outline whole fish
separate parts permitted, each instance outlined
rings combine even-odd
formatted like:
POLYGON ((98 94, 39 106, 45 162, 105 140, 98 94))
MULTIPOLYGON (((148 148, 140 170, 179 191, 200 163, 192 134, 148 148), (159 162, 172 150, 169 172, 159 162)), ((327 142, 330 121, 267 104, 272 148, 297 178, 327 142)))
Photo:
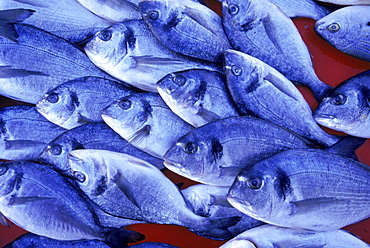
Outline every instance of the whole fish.
POLYGON ((38 158, 48 143, 49 142, 61 134, 66 130, 50 122, 37 112, 36 108, 33 106, 23 106, 19 105, 17 106, 13 106, 5 107, 0 109, 0 159, 11 160, 38 160, 38 158))
POLYGON ((105 1, 97 0, 77 0, 78 2, 90 11, 100 17, 108 21, 113 23, 122 22, 128 20, 137 19, 141 19, 141 14, 139 11, 138 4, 139 0, 103 0, 105 1))
POLYGON ((105 211, 114 215, 137 220, 142 220, 153 223, 164 224, 172 224, 184 226, 194 232, 210 237, 218 239, 227 239, 233 237, 226 228, 238 223, 239 217, 221 218, 208 218, 199 216, 193 213, 188 207, 177 186, 170 181, 166 176, 155 167, 145 161, 129 155, 110 151, 85 149, 72 151, 69 157, 69 161, 73 174, 81 189, 98 205, 105 211))
POLYGON ((115 24, 97 33, 92 40, 88 42, 84 48, 86 53, 94 64, 109 74, 142 90, 156 92, 156 83, 166 75, 173 72, 196 68, 217 70, 217 68, 207 63, 181 55, 169 49, 163 45, 156 39, 143 20, 133 20, 115 24))
POLYGON ((243 115, 251 114, 255 116, 272 122, 278 125, 291 130, 301 136, 306 138, 312 142, 325 147, 332 145, 340 140, 338 137, 328 134, 317 124, 312 116, 312 112, 310 107, 298 89, 288 79, 275 69, 258 59, 244 53, 233 50, 229 50, 225 52, 225 72, 227 80, 227 84, 233 98, 240 111, 243 115))
POLYGON ((315 25, 315 32, 333 46, 342 52, 366 61, 370 61, 370 14, 370 6, 362 6, 350 6, 338 9, 325 17, 317 21, 315 25))
POLYGON ((0 95, 24 102, 35 104, 40 100, 44 93, 60 84, 69 80, 86 76, 93 76, 107 78, 111 78, 109 75, 103 72, 92 63, 87 56, 76 47, 65 40, 40 29, 24 24, 13 24, 13 31, 17 36, 10 32, 8 33, 15 41, 6 38, 0 37, 0 95))
POLYGON ((370 70, 367 70, 348 79, 343 82, 336 87, 333 92, 323 99, 313 113, 313 116, 316 122, 323 126, 355 136, 359 137, 370 138, 369 102, 369 92, 370 88, 369 84, 370 80, 370 70))
POLYGON ((63 177, 57 172, 46 166, 27 161, 0 162, 0 175, 1 179, 0 188, 0 211, 5 217, 25 230, 38 235, 60 240, 67 240, 94 239, 103 241, 107 241, 116 245, 116 247, 126 247, 126 242, 134 242, 144 239, 143 235, 134 231, 101 226, 96 217, 91 207, 79 191, 63 177))
POLYGON ((155 157, 162 159, 167 150, 176 143, 177 139, 194 129, 191 125, 187 123, 170 110, 170 109, 157 93, 137 93, 123 98, 113 103, 102 111, 102 118, 109 126, 132 145, 150 154, 155 157))
POLYGON ((232 47, 224 31, 221 17, 208 7, 191 0, 176 1, 178 0, 143 0, 138 3, 143 19, 147 24, 154 35, 160 42, 170 49, 181 54, 196 58, 214 62, 222 62, 222 56, 224 51, 232 47))
POLYGON ((301 17, 305 17, 310 18, 316 20, 318 20, 329 14, 329 11, 325 7, 320 5, 313 0, 268 0, 279 7, 282 11, 285 14, 291 18, 301 17))
POLYGON ((177 140, 175 144, 168 150, 164 157, 166 167, 170 170, 185 177, 201 183, 219 186, 230 186, 240 171, 245 167, 281 151, 293 148, 308 148, 312 147, 309 142, 294 133, 271 122, 257 118, 251 117, 231 117, 219 120, 195 129, 177 140))
POLYGON ((235 208, 227 201, 226 196, 230 187, 220 187, 208 185, 201 184, 197 184, 189 187, 180 191, 183 195, 187 202, 189 202, 193 209, 194 213, 201 216, 214 218, 217 217, 225 217, 240 216, 241 218, 239 222, 235 225, 227 229, 235 236, 251 228, 264 224, 264 223, 258 220, 252 218, 244 214, 235 208))
POLYGON ((327 247, 346 248, 350 247, 369 248, 370 245, 344 230, 337 230, 325 232, 317 232, 292 229, 270 225, 264 225, 249 230, 243 233, 223 244, 220 248, 264 248, 287 247, 327 247))
POLYGON ((77 127, 67 131, 57 137, 46 145, 45 148, 39 158, 40 161, 50 166, 54 169, 63 174, 71 175, 70 168, 68 164, 68 155, 72 150, 81 149, 98 149, 126 153, 144 160, 150 163, 160 169, 164 169, 163 161, 140 150, 130 144, 117 133, 111 129, 108 125, 103 122, 99 122, 97 123, 92 123, 77 127))
POLYGON ((84 77, 82 78, 74 79, 61 84, 47 92, 44 95, 36 104, 37 110, 46 118, 50 121, 64 128, 69 129, 89 123, 103 121, 101 117, 101 111, 115 100, 134 93, 133 87, 102 78, 94 77, 84 77))
MULTIPOLYGON (((0 0, 0 10, 23 9, 29 9, 34 11, 34 14, 22 22, 40 28, 74 43, 83 41, 92 36, 97 32, 111 25, 111 23, 95 15, 82 6, 75 0, 65 0, 61 1, 57 0, 50 0, 46 1, 42 0, 0 0)), ((4 30, 0 27, 2 31, 4 30)))
POLYGON ((181 117, 184 120, 195 127, 198 127, 213 121, 224 118, 234 116, 240 116, 233 101, 227 89, 224 75, 220 73, 211 71, 194 69, 194 70, 183 71, 169 74, 162 79, 157 84, 158 93, 174 113, 181 117))
POLYGON ((245 169, 237 176, 227 195, 227 199, 235 208, 252 217, 270 224, 297 229, 320 231, 328 231, 335 230, 360 221, 370 217, 369 209, 370 203, 369 199, 370 191, 368 184, 370 176, 370 167, 355 160, 318 149, 291 149, 277 154, 257 163, 253 166, 245 169))
POLYGON ((275 5, 267 0, 225 0, 222 4, 222 12, 225 31, 234 49, 243 52, 259 59, 276 69, 293 82, 307 87, 311 90, 316 99, 321 100, 332 87, 320 81, 315 72, 313 66, 309 51, 292 20, 288 17, 275 5))
POLYGON ((370 0, 314 0, 320 2, 335 4, 340 5, 370 5, 370 0))

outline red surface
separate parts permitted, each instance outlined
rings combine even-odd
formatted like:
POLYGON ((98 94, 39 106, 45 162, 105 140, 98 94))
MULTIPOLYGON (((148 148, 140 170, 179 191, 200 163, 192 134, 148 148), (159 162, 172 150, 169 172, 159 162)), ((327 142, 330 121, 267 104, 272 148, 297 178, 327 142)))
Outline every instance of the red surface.
MULTIPOLYGON (((335 86, 347 79, 363 71, 370 69, 370 63, 351 57, 340 52, 321 39, 313 30, 314 21, 306 18, 301 18, 294 21, 309 49, 311 53, 315 69, 317 74, 321 80, 330 85, 335 86)), ((130 225, 127 229, 136 230, 146 235, 145 242, 150 241, 162 242, 174 245, 182 248, 186 248, 209 247, 207 248, 219 247, 225 241, 216 241, 204 238, 193 233, 182 227, 169 225, 147 224, 130 225)), ((0 248, 13 240, 18 236, 26 232, 12 223, 10 228, 4 226, 0 226, 0 248)), ((370 244, 370 220, 366 220, 344 228, 370 244)), ((357 150, 357 154, 361 162, 370 165, 370 155, 369 153, 370 143, 368 140, 362 147, 357 150)), ((167 171, 166 175, 176 183, 184 182, 183 188, 195 183, 193 182, 167 171)), ((299 88, 313 109, 318 105, 309 91, 304 88, 299 88)), ((0 107, 12 105, 23 104, 12 100, 0 97, 0 107)), ((215 1, 209 0, 205 2, 214 9, 217 13, 221 14, 221 9, 220 4, 215 1)), ((336 133, 326 129, 324 129, 331 133, 336 133)))

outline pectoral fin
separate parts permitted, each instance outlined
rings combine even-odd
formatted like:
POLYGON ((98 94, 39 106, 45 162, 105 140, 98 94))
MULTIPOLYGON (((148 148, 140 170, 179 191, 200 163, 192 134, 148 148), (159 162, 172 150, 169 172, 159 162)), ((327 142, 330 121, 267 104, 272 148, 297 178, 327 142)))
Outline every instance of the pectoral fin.
POLYGON ((236 167, 236 166, 234 167, 220 167, 221 172, 220 175, 223 176, 235 176, 235 177, 239 174, 242 169, 241 167, 236 167))
POLYGON ((144 127, 137 131, 128 139, 126 140, 130 143, 140 143, 144 138, 150 134, 151 126, 149 125, 144 126, 144 127))
POLYGON ((339 199, 332 197, 319 197, 317 198, 309 198, 304 200, 292 202, 290 202, 292 206, 292 210, 291 215, 295 214, 304 215, 314 212, 318 211, 322 211, 323 209, 328 208, 339 207, 336 205, 341 202, 345 204, 346 200, 339 199))
POLYGON ((202 119, 208 123, 211 122, 221 119, 221 117, 212 111, 209 110, 201 106, 200 107, 198 110, 197 115, 199 115, 202 119))
POLYGON ((233 206, 227 201, 226 196, 216 195, 210 195, 211 199, 211 203, 214 205, 222 206, 224 207, 233 208, 233 206))
POLYGON ((280 40, 278 36, 276 35, 279 33, 273 22, 271 21, 269 16, 266 17, 266 18, 262 20, 262 21, 266 34, 273 45, 273 46, 278 52, 279 53, 283 53, 283 49, 279 46, 280 40))
POLYGON ((1 10, 0 13, 0 23, 15 23, 24 21, 26 19, 32 15, 35 11, 30 9, 26 9, 18 8, 20 9, 15 9, 1 10))
POLYGON ((183 14, 184 14, 188 17, 196 22, 203 27, 208 30, 212 33, 218 36, 219 36, 220 30, 219 32, 219 27, 217 27, 214 25, 212 25, 212 23, 209 19, 205 19, 204 16, 205 16, 204 13, 203 13, 197 9, 186 6, 183 12, 183 14))
POLYGON ((263 78, 266 80, 279 90, 281 92, 287 96, 295 100, 296 101, 300 102, 305 99, 304 98, 297 94, 301 94, 296 88, 292 82, 291 83, 288 79, 282 78, 285 76, 281 75, 281 77, 278 76, 273 73, 269 73, 263 78))
POLYGON ((87 124, 92 122, 94 121, 84 116, 80 113, 79 112, 78 117, 77 123, 82 124, 87 124))
POLYGON ((114 176, 113 181, 117 186, 122 193, 126 196, 128 200, 132 203, 138 208, 140 209, 140 206, 136 200, 134 193, 132 191, 128 185, 130 184, 126 178, 119 172, 116 172, 118 173, 114 176))
POLYGON ((9 202, 8 205, 13 205, 11 206, 18 205, 22 205, 27 204, 33 202, 46 200, 55 199, 52 197, 43 197, 36 196, 32 197, 12 197, 9 202))
MULTIPOLYGON (((44 76, 48 76, 48 74, 42 73, 44 72, 25 70, 27 69, 17 69, 13 68, 10 66, 0 66, 0 78, 7 78, 20 77, 24 77, 34 75, 44 76)), ((0 35, 2 31, 1 30, 1 23, 0 26, 0 35)))
POLYGON ((4 215, 0 212, 0 224, 6 226, 10 228, 10 226, 7 221, 4 215))
POLYGON ((5 143, 5 149, 10 150, 21 150, 32 147, 37 146, 44 146, 47 144, 41 141, 27 140, 6 140, 5 143))
POLYGON ((160 57, 156 57, 148 55, 149 56, 135 56, 131 57, 135 60, 135 64, 134 68, 141 71, 146 71, 149 69, 154 69, 158 68, 158 69, 162 66, 172 66, 176 64, 187 64, 187 62, 185 61, 173 58, 160 57))

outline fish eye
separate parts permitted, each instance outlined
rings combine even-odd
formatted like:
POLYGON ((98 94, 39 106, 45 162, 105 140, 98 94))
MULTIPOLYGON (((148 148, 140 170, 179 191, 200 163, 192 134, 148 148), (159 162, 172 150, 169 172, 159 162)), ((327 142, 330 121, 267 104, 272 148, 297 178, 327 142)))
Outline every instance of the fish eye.
POLYGON ((183 86, 185 84, 186 80, 186 79, 185 77, 181 75, 178 75, 174 77, 173 81, 174 81, 176 85, 181 86, 183 86))
POLYGON ((187 143, 183 148, 184 152, 190 154, 194 154, 197 150, 197 145, 194 143, 187 143))
POLYGON ((330 102, 335 105, 343 105, 345 102, 346 101, 346 97, 344 95, 340 94, 336 96, 331 99, 330 102))
POLYGON ((247 186, 252 189, 259 189, 261 188, 263 184, 263 180, 261 178, 257 177, 251 177, 247 182, 247 186))
POLYGON ((131 101, 127 99, 124 99, 120 101, 119 100, 118 105, 121 109, 126 110, 130 109, 132 104, 131 105, 131 101))
POLYGON ((73 174, 73 176, 77 181, 82 183, 85 182, 86 178, 85 174, 81 172, 77 171, 74 171, 73 174))
POLYGON ((335 32, 339 31, 340 29, 340 25, 337 23, 334 23, 330 24, 327 28, 329 31, 334 33, 335 32))
POLYGON ((236 76, 242 75, 241 74, 242 70, 238 67, 236 65, 232 65, 231 68, 232 73, 236 76))
POLYGON ((46 99, 47 99, 48 102, 53 103, 57 103, 59 101, 59 97, 57 93, 52 93, 48 95, 46 99))
POLYGON ((159 12, 155 10, 150 10, 152 11, 147 12, 147 16, 152 20, 157 20, 159 16, 159 12))
POLYGON ((239 7, 237 5, 233 4, 228 7, 228 12, 232 15, 236 15, 239 11, 239 7))
POLYGON ((57 145, 53 145, 48 149, 49 153, 53 154, 51 155, 55 155, 57 156, 61 154, 62 152, 62 148, 61 146, 56 144, 57 145))
POLYGON ((99 34, 98 37, 103 41, 109 41, 112 37, 112 31, 107 29, 104 29, 106 30, 102 30, 99 34))
POLYGON ((8 169, 9 168, 5 165, 1 165, 0 168, 0 176, 4 175, 7 171, 8 169))

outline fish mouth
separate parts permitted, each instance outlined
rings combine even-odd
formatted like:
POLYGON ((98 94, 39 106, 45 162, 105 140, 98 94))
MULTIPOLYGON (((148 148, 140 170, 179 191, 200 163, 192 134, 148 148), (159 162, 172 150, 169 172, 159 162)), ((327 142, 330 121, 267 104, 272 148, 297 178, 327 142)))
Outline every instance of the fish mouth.
POLYGON ((176 168, 180 170, 183 170, 183 166, 179 163, 176 163, 168 161, 164 161, 163 164, 164 164, 166 168, 176 168))
POLYGON ((335 119, 335 116, 327 114, 318 114, 314 113, 313 116, 315 120, 318 119, 335 119))

